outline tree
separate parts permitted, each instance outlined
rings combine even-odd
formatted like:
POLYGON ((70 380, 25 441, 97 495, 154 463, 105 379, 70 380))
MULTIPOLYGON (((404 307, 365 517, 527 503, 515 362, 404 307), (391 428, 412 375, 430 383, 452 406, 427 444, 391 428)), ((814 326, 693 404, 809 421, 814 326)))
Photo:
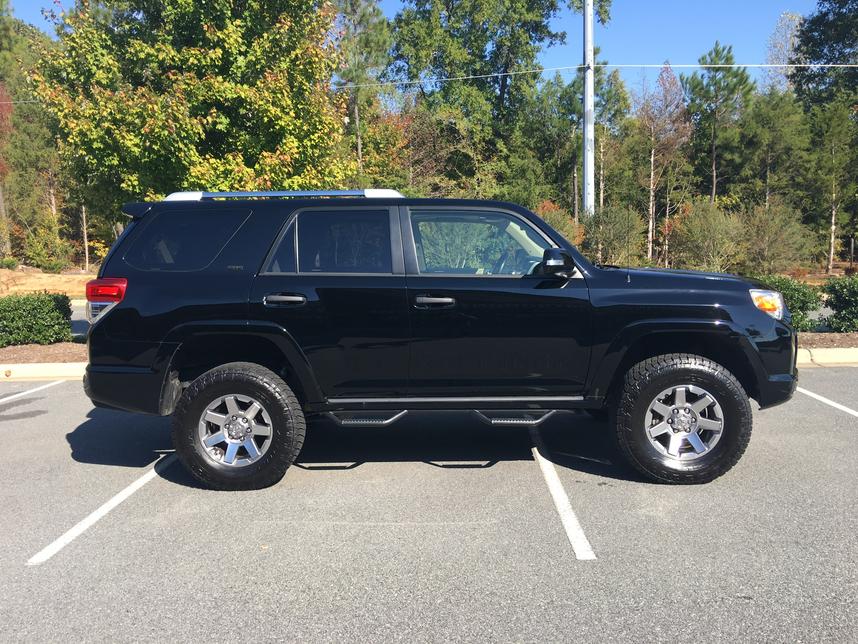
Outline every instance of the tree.
POLYGON ((821 197, 820 201, 827 204, 829 233, 828 237, 827 272, 832 274, 835 254, 838 222, 843 215, 843 207, 846 202, 854 197, 856 181, 854 171, 855 156, 856 128, 852 118, 852 104, 844 97, 826 104, 815 106, 811 112, 811 124, 815 147, 817 151, 816 162, 816 183, 821 197))
POLYGON ((638 119, 645 130, 649 152, 648 195, 649 195, 646 257, 652 260, 656 217, 656 194, 665 171, 689 139, 691 131, 691 125, 686 112, 683 93, 679 82, 669 65, 665 65, 659 75, 655 92, 643 92, 638 110, 638 119))
POLYGON ((754 85, 745 68, 727 67, 735 64, 731 46, 722 46, 717 40, 714 47, 697 61, 704 67, 702 73, 695 72, 690 76, 682 76, 681 81, 688 100, 688 107, 695 129, 696 146, 699 158, 703 156, 703 146, 708 147, 710 187, 710 202, 714 203, 718 191, 720 148, 729 134, 734 134, 733 130, 743 109, 750 100, 754 85))
POLYGON ((788 69, 780 66, 789 64, 794 59, 799 27, 802 19, 798 13, 784 12, 779 17, 775 27, 768 41, 766 64, 779 66, 767 68, 764 73, 764 85, 767 91, 776 90, 783 92, 792 89, 788 69))
POLYGON ((378 81, 380 75, 389 63, 389 52, 391 41, 389 25, 376 0, 337 0, 338 17, 336 22, 339 34, 338 45, 344 62, 337 74, 340 86, 353 86, 349 89, 350 101, 350 113, 353 117, 352 129, 355 137, 359 181, 363 183, 364 166, 363 155, 363 135, 361 121, 361 111, 364 104, 371 103, 377 94, 372 88, 362 86, 378 81))
POLYGON ((743 116, 740 126, 740 148, 743 159, 734 190, 745 201, 762 202, 767 209, 773 197, 777 196, 794 206, 800 206, 800 192, 806 190, 808 169, 811 164, 809 159, 810 137, 808 119, 792 93, 771 88, 764 94, 756 96, 749 108, 743 116))
POLYGON ((744 260, 743 228, 741 220, 735 215, 702 198, 697 198, 688 209, 677 217, 674 235, 674 254, 683 266, 694 269, 721 272, 736 270, 744 260))
POLYGON ((44 49, 35 77, 37 91, 55 121, 63 161, 77 180, 90 186, 87 201, 91 209, 112 212, 118 201, 154 197, 176 189, 285 189, 330 187, 341 184, 347 165, 336 157, 344 116, 342 104, 329 88, 337 61, 329 36, 334 16, 331 6, 311 0, 277 0, 263 4, 174 0, 153 3, 146 0, 81 0, 57 25, 58 46, 44 49))
POLYGON ((597 164, 598 168, 598 198, 599 209, 604 208, 605 202, 606 180, 606 165, 616 160, 616 138, 623 122, 627 116, 631 106, 629 95, 617 69, 604 78, 604 67, 598 67, 594 76, 594 87, 598 89, 596 93, 594 102, 595 134, 598 150, 597 164))
POLYGON ((744 265, 747 273, 760 275, 786 271, 799 265, 809 257, 812 237, 802 224, 800 214, 774 197, 766 205, 760 204, 746 210, 740 216, 744 232, 743 236, 745 252, 744 265))
POLYGON ((858 0, 818 0, 817 11, 804 19, 798 29, 796 47, 790 62, 815 65, 841 64, 854 65, 846 68, 804 67, 793 69, 789 77, 800 99, 807 104, 819 104, 829 101, 839 94, 846 94, 855 97, 858 86, 858 44, 858 0))

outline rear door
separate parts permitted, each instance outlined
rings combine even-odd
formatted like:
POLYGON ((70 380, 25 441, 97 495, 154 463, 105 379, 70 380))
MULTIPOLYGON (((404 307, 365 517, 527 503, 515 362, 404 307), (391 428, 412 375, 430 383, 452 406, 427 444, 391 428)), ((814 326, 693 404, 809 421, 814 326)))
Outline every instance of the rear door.
POLYGON ((556 397, 577 396, 583 389, 589 360, 590 310, 587 285, 579 273, 569 280, 530 274, 541 260, 544 249, 556 245, 518 213, 490 209, 427 207, 402 208, 402 226, 408 276, 408 294, 412 327, 409 395, 417 397, 556 397))
POLYGON ((396 208, 365 206, 305 208, 292 215, 253 285, 251 296, 251 318, 273 321, 291 335, 305 355, 324 394, 329 398, 356 398, 395 397, 404 395, 407 382, 409 322, 401 238, 396 208))

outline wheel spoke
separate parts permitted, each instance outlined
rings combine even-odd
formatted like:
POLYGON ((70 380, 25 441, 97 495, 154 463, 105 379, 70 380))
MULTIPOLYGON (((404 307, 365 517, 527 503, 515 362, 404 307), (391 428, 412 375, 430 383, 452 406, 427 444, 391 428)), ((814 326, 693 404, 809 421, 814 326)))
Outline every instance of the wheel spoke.
POLYGON ((703 442, 700 437, 696 432, 692 432, 686 436, 688 440, 695 452, 699 454, 706 451, 706 446, 703 442))
POLYGON ((682 436, 676 434, 671 436, 668 448, 668 453, 673 456, 679 456, 679 451, 683 440, 682 436))
POLYGON ((662 421, 662 422, 648 429, 650 436, 654 438, 672 430, 666 421, 662 421))
POLYGON ((204 445, 207 447, 212 447, 220 443, 224 442, 226 439, 224 432, 220 431, 207 437, 204 441, 204 445))
POLYGON ((671 411, 671 407, 659 401, 654 401, 651 406, 650 409, 661 415, 665 419, 670 415, 671 411))
POLYGON ((235 396, 229 396, 224 399, 229 414, 238 414, 240 411, 235 396))
POLYGON ((216 425, 221 426, 226 422, 226 416, 218 413, 211 410, 207 410, 204 415, 204 420, 212 423, 216 425))
POLYGON ((234 463, 239 447, 239 443, 229 443, 227 448, 223 457, 223 462, 226 464, 230 464, 234 463))
POLYGON ((250 437, 244 441, 243 445, 252 461, 256 459, 261 455, 258 448, 252 437, 250 437))
POLYGON ((715 420, 702 417, 698 419, 698 427, 701 429, 710 431, 719 432, 722 430, 722 422, 718 420, 715 420))
POLYGON ((677 387, 675 390, 674 405, 677 407, 683 407, 686 403, 686 399, 687 389, 684 387, 677 387))
POLYGON ((715 402, 708 394, 704 394, 702 397, 691 405, 692 410, 698 414, 715 402))
POLYGON ((253 434, 257 436, 267 437, 271 435, 272 431, 270 426, 262 424, 256 423, 253 426, 253 434))
POLYGON ((252 403, 244 413, 244 416, 249 420, 253 420, 257 414, 262 408, 258 402, 254 401, 252 403))

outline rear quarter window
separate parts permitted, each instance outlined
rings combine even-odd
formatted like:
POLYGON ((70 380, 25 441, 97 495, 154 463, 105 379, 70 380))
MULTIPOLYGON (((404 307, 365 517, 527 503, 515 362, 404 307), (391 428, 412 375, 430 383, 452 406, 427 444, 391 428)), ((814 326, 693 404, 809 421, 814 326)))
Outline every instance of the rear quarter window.
POLYGON ((250 215, 250 211, 237 209, 196 209, 192 210, 167 210, 154 213, 140 223, 138 232, 124 255, 124 261, 133 268, 146 271, 200 271, 211 264, 250 215))

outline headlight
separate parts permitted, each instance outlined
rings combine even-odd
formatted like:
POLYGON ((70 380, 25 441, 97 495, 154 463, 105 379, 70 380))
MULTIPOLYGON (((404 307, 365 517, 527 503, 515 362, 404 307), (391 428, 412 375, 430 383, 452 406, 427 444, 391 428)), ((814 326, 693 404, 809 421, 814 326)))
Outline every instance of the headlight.
POLYGON ((784 300, 782 294, 776 291, 757 289, 751 289, 749 292, 756 307, 774 318, 779 320, 783 318, 785 307, 784 300))

